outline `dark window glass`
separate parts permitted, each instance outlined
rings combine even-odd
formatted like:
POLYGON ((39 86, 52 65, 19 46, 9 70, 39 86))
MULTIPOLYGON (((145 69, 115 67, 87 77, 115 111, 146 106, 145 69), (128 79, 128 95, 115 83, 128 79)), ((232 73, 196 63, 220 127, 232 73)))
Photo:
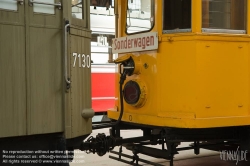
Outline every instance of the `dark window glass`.
POLYGON ((167 30, 186 29, 191 29, 191 0, 164 0, 163 8, 164 14, 163 26, 163 30, 167 30))

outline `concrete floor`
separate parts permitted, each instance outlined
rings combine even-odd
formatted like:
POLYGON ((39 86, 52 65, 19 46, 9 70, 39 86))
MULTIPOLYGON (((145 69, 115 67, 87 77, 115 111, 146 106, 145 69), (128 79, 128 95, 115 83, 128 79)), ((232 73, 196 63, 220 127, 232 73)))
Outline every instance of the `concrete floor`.
MULTIPOLYGON (((195 155, 193 151, 194 150, 188 150, 179 152, 179 154, 175 155, 174 162, 174 166, 236 166, 234 165, 241 166, 250 166, 250 162, 250 158, 248 156, 247 160, 249 160, 249 161, 227 161, 221 160, 219 152, 212 151, 203 149, 201 149, 199 155, 195 155)), ((80 165, 89 166, 127 166, 128 164, 117 161, 109 158, 109 155, 113 155, 113 156, 117 157, 117 155, 108 153, 105 155, 101 157, 96 154, 86 154, 85 152, 77 151, 76 152, 76 157, 70 165, 71 166, 76 166, 80 165)), ((139 153, 139 157, 146 160, 157 163, 167 166, 169 166, 169 161, 162 159, 158 159, 140 154, 139 153)), ((123 131, 120 135, 124 138, 133 137, 142 135, 142 132, 139 130, 131 130, 127 131, 123 131)), ((101 130, 97 130, 93 131, 92 135, 94 136, 98 133, 104 133, 107 135, 109 135, 108 129, 99 129, 101 130)), ((132 152, 123 148, 123 153, 130 155, 132 155, 132 152)), ((191 143, 182 143, 179 147, 184 147, 191 143)), ((147 166, 149 165, 139 162, 140 165, 144 165, 147 166)), ((113 150, 118 151, 119 147, 117 147, 113 150)), ((129 161, 131 160, 124 157, 121 157, 129 161)), ((160 146, 157 147, 160 148, 160 146)))

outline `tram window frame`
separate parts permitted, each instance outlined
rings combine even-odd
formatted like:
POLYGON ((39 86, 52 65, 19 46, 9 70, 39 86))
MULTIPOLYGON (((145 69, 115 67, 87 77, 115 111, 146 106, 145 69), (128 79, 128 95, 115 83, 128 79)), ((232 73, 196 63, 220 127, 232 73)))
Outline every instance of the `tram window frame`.
POLYGON ((89 13, 89 9, 85 10, 84 11, 85 6, 89 6, 86 4, 89 3, 85 0, 77 0, 79 1, 76 4, 72 4, 73 0, 71 3, 72 7, 71 5, 71 12, 72 12, 71 14, 72 22, 74 22, 74 24, 81 27, 85 27, 85 28, 89 26, 88 23, 89 25, 88 21, 88 18, 86 18, 87 14, 88 11, 89 13), (72 14, 74 14, 73 11, 73 7, 81 8, 81 12, 78 13, 81 13, 81 17, 80 18, 75 15, 72 14))
MULTIPOLYGON (((130 27, 134 27, 130 25, 131 26, 127 26, 129 25, 128 20, 132 21, 131 20, 130 16, 128 19, 129 14, 128 16, 128 12, 130 15, 129 5, 129 1, 132 1, 130 0, 127 1, 126 17, 126 22, 125 33, 128 35, 130 35, 142 33, 149 32, 154 28, 155 22, 155 0, 150 0, 151 9, 150 10, 150 16, 149 21, 151 26, 152 27, 146 30, 137 31, 133 32, 129 32, 128 29, 130 27)), ((140 27, 145 29, 147 28, 145 27, 140 27)), ((142 10, 141 12, 143 12, 142 10)), ((131 22, 130 23, 131 25, 131 22)))
POLYGON ((163 14, 163 21, 162 19, 163 24, 162 26, 163 30, 163 34, 176 33, 184 33, 191 32, 192 30, 192 0, 185 0, 188 5, 190 5, 190 7, 182 5, 182 6, 177 3, 182 3, 185 1, 179 0, 163 0, 163 6, 162 4, 163 10, 162 8, 163 14), (174 28, 173 27, 177 25, 175 24, 182 24, 181 26, 188 26, 185 28, 178 28, 179 26, 174 28), (186 7, 187 9, 185 13, 178 14, 178 11, 183 11, 183 7, 184 9, 186 7), (188 25, 185 25, 183 23, 185 20, 189 21, 189 23, 184 23, 188 25), (166 13, 168 5, 169 3, 170 9, 169 7, 168 13, 166 13), (177 12, 174 12, 173 9, 177 9, 177 12), (176 21, 181 19, 181 23, 179 22, 176 21), (186 16, 189 18, 186 19, 183 17, 186 16), (182 7, 178 9, 177 7, 181 7, 180 6, 182 7), (177 17, 179 19, 174 19, 177 17), (170 24, 169 22, 170 19, 170 24), (188 15, 189 13, 189 16, 188 15))
MULTIPOLYGON (((246 31, 247 25, 247 1, 245 0, 225 0, 222 2, 223 0, 202 0, 202 28, 202 32, 209 33, 219 33, 240 34, 245 34, 248 32, 246 31), (218 10, 217 12, 212 9, 213 8, 212 3, 217 3, 229 3, 226 5, 230 5, 228 7, 224 6, 223 11, 218 10), (239 24, 239 20, 244 22, 240 22, 240 26, 245 27, 242 29, 236 29, 239 24), (212 19, 213 20, 214 19, 217 23, 221 24, 221 25, 213 25, 212 19), (214 27, 218 26, 218 28, 209 27, 210 25, 211 23, 214 27), (243 13, 243 17, 239 17, 239 15, 243 13), (243 5, 244 10, 240 10, 241 8, 243 5), (236 20, 235 18, 242 18, 236 20), (212 6, 212 8, 211 9, 208 7, 212 6), (221 17, 224 17, 224 19, 221 19, 221 17), (223 23, 225 25, 221 26, 223 23), (215 15, 217 14, 217 18, 215 15), (222 21, 221 20, 224 20, 224 22, 222 21), (238 3, 240 2, 241 4, 238 3), (207 6, 204 5, 206 4, 207 6), (212 15, 211 17, 209 16, 212 15)), ((223 6, 218 6, 218 4, 213 6, 222 9, 223 6)))

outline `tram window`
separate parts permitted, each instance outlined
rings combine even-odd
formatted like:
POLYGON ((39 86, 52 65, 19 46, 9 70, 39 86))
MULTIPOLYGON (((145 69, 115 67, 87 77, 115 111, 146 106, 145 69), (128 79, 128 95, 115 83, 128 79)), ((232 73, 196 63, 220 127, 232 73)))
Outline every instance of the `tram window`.
POLYGON ((17 2, 13 1, 5 0, 0 0, 0 10, 3 9, 8 10, 17 11, 17 2))
POLYGON ((43 3, 44 3, 46 4, 37 4, 35 2, 33 10, 35 13, 53 14, 55 14, 55 7, 50 5, 47 5, 46 2, 47 3, 54 4, 55 2, 55 0, 44 0, 43 3))
POLYGON ((153 28, 154 22, 154 0, 128 0, 127 9, 127 18, 126 31, 128 34, 142 32, 148 31, 153 28))
POLYGON ((83 13, 84 5, 86 3, 82 3, 85 1, 82 2, 82 0, 72 0, 72 17, 75 18, 80 19, 84 19, 84 11, 83 13))
POLYGON ((235 33, 245 33, 246 27, 246 7, 247 1, 245 0, 202 0, 202 25, 203 31, 221 32, 230 33, 230 32, 235 33), (240 31, 236 31, 234 30, 242 30, 240 31))
POLYGON ((190 32, 191 30, 191 0, 164 0, 163 9, 164 14, 163 15, 163 33, 183 32, 190 32))

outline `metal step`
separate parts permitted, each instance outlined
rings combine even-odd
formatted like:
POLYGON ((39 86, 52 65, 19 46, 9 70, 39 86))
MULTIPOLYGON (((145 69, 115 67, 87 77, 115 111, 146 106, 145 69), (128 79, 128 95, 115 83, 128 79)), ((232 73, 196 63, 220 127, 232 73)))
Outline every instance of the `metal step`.
POLYGON ((164 166, 164 165, 156 163, 146 160, 142 159, 138 157, 138 161, 137 164, 135 160, 135 162, 131 161, 132 160, 136 159, 133 157, 135 156, 131 156, 120 152, 112 151, 109 152, 117 155, 119 156, 117 157, 110 155, 109 158, 122 162, 127 164, 139 166, 143 166, 139 164, 139 162, 146 163, 144 164, 149 164, 153 166, 164 166), (121 158, 121 157, 125 157, 126 158, 131 159, 130 161, 126 160, 121 158))

